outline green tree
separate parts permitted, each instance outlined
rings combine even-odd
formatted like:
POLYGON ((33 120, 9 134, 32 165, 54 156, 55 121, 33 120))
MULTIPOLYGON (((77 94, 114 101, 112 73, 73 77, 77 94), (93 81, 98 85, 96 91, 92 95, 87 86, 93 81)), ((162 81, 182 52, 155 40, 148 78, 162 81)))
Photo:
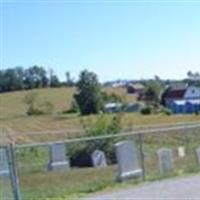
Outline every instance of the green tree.
POLYGON ((82 115, 94 114, 99 113, 103 106, 101 92, 101 86, 95 73, 85 70, 80 73, 80 75, 79 80, 77 84, 78 89, 78 93, 74 95, 75 100, 76 100, 79 107, 82 115))
POLYGON ((73 78, 72 80, 71 75, 69 71, 67 71, 66 74, 66 85, 70 87, 74 85, 73 78))
POLYGON ((162 83, 161 85, 160 81, 156 80, 151 80, 147 83, 147 87, 145 93, 145 100, 148 105, 152 105, 153 103, 153 105, 158 106, 160 103, 161 94, 162 90, 162 83))

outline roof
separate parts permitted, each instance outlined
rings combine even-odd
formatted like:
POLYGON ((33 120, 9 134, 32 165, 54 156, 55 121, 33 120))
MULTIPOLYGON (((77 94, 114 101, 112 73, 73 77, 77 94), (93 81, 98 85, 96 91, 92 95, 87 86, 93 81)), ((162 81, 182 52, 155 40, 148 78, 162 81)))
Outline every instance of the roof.
POLYGON ((185 93, 187 89, 186 87, 180 87, 176 88, 178 87, 174 88, 171 87, 169 88, 165 91, 164 98, 167 99, 165 98, 170 99, 180 99, 184 98, 185 93))
POLYGON ((128 87, 132 87, 136 89, 144 89, 144 86, 143 85, 139 83, 134 83, 136 84, 129 84, 128 87))

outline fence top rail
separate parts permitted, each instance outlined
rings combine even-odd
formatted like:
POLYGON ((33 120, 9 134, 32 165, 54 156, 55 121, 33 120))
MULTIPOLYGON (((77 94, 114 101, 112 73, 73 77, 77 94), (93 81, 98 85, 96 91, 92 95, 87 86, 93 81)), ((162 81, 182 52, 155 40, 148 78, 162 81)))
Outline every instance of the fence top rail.
MULTIPOLYGON (((61 134, 69 132, 72 133, 77 133, 84 132, 84 129, 83 128, 79 128, 75 129, 69 128, 71 129, 67 129, 51 130, 34 131, 25 132, 21 133, 22 132, 17 132, 15 133, 24 134, 32 135, 49 134, 61 134)), ((134 125, 130 127, 124 127, 128 129, 128 128, 135 129, 135 128, 137 129, 141 128, 142 129, 144 128, 159 127, 172 126, 183 125, 187 126, 186 125, 196 124, 200 124, 200 121, 193 121, 189 122, 185 123, 187 122, 168 123, 153 124, 145 125, 134 125)))
POLYGON ((180 130, 189 129, 200 128, 200 122, 199 124, 181 125, 169 127, 161 127, 142 130, 132 131, 119 133, 117 134, 111 134, 98 136, 82 137, 70 139, 62 140, 47 142, 43 142, 27 144, 20 144, 15 146, 18 148, 35 147, 44 146, 48 146, 54 144, 65 143, 69 143, 84 142, 96 140, 100 140, 114 138, 128 136, 140 134, 154 133, 161 132, 165 132, 176 131, 180 130))

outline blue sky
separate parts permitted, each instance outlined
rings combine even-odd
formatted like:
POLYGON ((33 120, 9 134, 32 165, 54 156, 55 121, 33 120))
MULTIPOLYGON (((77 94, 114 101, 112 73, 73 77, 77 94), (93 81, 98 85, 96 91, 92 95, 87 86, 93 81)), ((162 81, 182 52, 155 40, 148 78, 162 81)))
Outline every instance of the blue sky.
POLYGON ((156 74, 163 78, 183 78, 188 70, 196 71, 200 71, 200 1, 185 2, 181 1, 106 1, 27 1, 11 1, 1 0, 1 67, 4 68, 19 66, 29 67, 35 64, 43 66, 47 69, 51 67, 60 78, 64 79, 64 73, 69 70, 73 76, 77 77, 79 71, 87 68, 97 73, 101 81, 112 79, 125 78, 131 79, 148 78, 152 77, 156 74))

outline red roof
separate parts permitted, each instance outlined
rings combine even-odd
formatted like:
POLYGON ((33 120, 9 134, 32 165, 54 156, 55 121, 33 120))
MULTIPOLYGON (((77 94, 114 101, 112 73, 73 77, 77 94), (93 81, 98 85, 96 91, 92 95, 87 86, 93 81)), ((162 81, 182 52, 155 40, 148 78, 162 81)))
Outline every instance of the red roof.
POLYGON ((184 97, 184 95, 186 91, 186 89, 170 89, 166 92, 165 97, 165 98, 170 99, 183 99, 184 97))

